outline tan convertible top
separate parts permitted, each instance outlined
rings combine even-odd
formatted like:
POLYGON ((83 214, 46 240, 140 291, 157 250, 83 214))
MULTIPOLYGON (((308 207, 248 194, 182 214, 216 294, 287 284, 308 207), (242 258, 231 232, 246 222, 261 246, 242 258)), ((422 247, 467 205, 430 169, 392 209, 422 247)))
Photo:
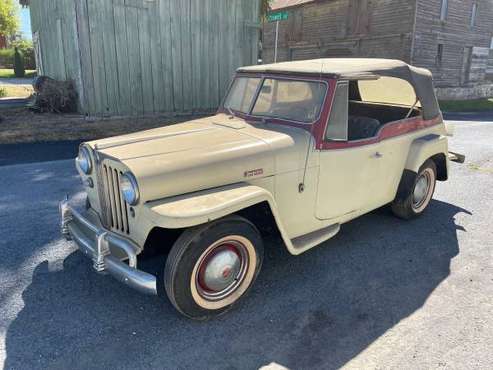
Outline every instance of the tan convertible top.
POLYGON ((440 111, 434 90, 431 72, 425 69, 411 66, 401 60, 383 59, 345 58, 328 58, 324 59, 319 59, 300 61, 285 62, 274 64, 252 66, 239 68, 237 72, 264 73, 295 73, 315 75, 330 75, 342 80, 356 80, 377 78, 381 76, 400 78, 409 82, 414 88, 423 108, 423 115, 425 119, 433 119, 439 115, 440 111))

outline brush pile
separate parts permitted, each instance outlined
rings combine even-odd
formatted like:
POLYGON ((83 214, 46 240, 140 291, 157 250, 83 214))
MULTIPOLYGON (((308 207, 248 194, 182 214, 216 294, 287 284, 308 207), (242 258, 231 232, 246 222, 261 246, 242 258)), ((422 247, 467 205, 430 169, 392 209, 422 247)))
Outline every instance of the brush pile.
POLYGON ((42 113, 50 112, 51 113, 72 113, 77 111, 77 94, 73 81, 59 81, 46 76, 39 76, 33 84, 34 89, 33 100, 31 104, 31 109, 37 112, 42 113))

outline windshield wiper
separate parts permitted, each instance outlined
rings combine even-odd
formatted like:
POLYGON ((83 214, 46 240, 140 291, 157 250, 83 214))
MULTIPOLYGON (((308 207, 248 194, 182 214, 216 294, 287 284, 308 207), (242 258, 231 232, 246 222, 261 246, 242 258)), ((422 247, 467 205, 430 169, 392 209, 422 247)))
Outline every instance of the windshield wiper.
POLYGON ((236 118, 235 114, 234 113, 230 107, 225 107, 227 110, 230 116, 231 116, 230 119, 236 118))

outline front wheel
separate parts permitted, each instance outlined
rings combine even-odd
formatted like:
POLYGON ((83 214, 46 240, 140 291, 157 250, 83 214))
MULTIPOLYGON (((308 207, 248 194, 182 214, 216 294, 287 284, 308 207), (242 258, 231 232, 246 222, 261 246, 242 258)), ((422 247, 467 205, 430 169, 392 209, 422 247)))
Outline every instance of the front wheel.
POLYGON ((247 220, 238 216, 231 216, 224 219, 186 230, 175 243, 168 257, 163 276, 164 287, 168 297, 177 310, 189 318, 200 320, 206 320, 226 312, 246 294, 255 280, 261 268, 263 257, 263 244, 260 234, 254 225, 247 220))
POLYGON ((397 216, 404 219, 411 219, 420 216, 427 208, 433 196, 436 184, 437 171, 435 163, 431 160, 427 160, 420 169, 414 181, 409 184, 401 183, 401 187, 405 187, 403 189, 399 189, 400 196, 392 203, 392 211, 397 216))

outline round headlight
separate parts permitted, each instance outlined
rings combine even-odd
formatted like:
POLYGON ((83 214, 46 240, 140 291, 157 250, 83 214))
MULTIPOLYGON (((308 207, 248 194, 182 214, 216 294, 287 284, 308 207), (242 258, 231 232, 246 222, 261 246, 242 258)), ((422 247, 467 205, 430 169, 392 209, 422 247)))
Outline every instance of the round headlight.
POLYGON ((76 161, 80 169, 87 175, 91 173, 92 169, 92 163, 90 155, 88 148, 84 147, 79 148, 79 153, 77 158, 76 161))
POLYGON ((139 191, 136 179, 131 173, 128 172, 121 176, 120 181, 120 188, 123 196, 125 200, 129 205, 133 206, 137 204, 139 200, 139 191))

